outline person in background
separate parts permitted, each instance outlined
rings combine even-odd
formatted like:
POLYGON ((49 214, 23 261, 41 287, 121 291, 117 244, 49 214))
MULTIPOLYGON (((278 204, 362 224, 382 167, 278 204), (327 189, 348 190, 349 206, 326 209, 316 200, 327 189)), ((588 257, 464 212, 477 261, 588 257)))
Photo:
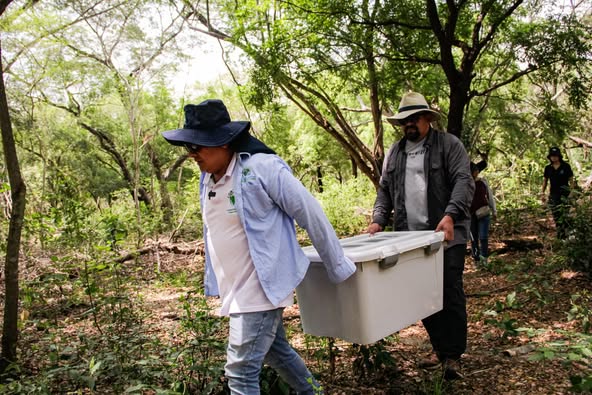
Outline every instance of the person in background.
POLYGON ((471 214, 471 254, 476 263, 482 265, 487 264, 488 252, 488 240, 491 218, 496 216, 496 206, 493 198, 493 194, 485 180, 479 177, 480 171, 486 167, 486 162, 482 161, 478 163, 471 162, 470 167, 475 184, 475 190, 470 210, 471 214))
MULTIPOLYGON (((495 201, 492 190, 489 185, 485 177, 480 176, 480 180, 486 185, 488 192, 488 199, 492 213, 492 219, 494 220, 497 216, 497 210, 495 201)), ((483 170, 487 168, 488 164, 487 160, 489 154, 483 153, 478 151, 481 157, 480 161, 476 163, 477 168, 479 171, 479 175, 483 170)))
POLYGON ((184 107, 185 123, 184 128, 163 132, 163 136, 170 144, 186 147, 189 157, 196 161, 202 173, 200 183, 200 202, 204 226, 205 254, 205 295, 221 297, 220 315, 230 316, 229 333, 225 373, 232 394, 260 395, 259 376, 264 362, 275 369, 288 385, 301 394, 321 394, 322 390, 302 359, 287 341, 282 319, 283 309, 293 304, 293 291, 305 276, 309 263, 296 238, 294 220, 304 229, 321 257, 331 282, 342 282, 354 273, 356 268, 353 262, 345 256, 336 234, 317 201, 293 175, 287 164, 268 147, 249 133, 250 121, 231 121, 225 105, 221 100, 207 100, 197 105, 189 104, 184 107))
POLYGON ((366 230, 371 234, 382 231, 389 224, 391 215, 394 211, 393 230, 398 231, 432 230, 444 232, 447 245, 444 252, 443 309, 421 321, 429 334, 433 350, 432 355, 419 363, 420 367, 431 368, 442 367, 446 379, 461 379, 460 360, 466 348, 467 338, 467 323, 466 300, 463 288, 464 261, 470 218, 469 209, 475 186, 470 173, 470 161, 464 146, 456 136, 433 129, 431 123, 440 117, 439 113, 431 109, 422 95, 415 92, 409 92, 402 97, 397 114, 386 119, 401 129, 404 137, 392 145, 385 157, 371 223, 366 230))
POLYGON ((564 161, 559 147, 550 147, 547 158, 550 163, 544 168, 544 177, 542 189, 542 201, 545 202, 546 198, 545 192, 548 184, 550 184, 548 203, 552 213, 556 227, 558 239, 563 239, 567 236, 568 226, 568 213, 569 211, 568 198, 573 187, 573 173, 569 164, 564 161))

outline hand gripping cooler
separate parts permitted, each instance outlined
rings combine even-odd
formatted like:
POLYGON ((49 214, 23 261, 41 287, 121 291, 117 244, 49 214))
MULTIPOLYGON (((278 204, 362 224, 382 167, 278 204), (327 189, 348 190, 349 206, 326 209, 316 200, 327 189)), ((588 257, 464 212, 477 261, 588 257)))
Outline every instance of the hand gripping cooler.
POLYGON ((430 231, 412 231, 408 232, 381 232, 371 236, 366 234, 340 240, 346 256, 356 263, 357 270, 350 278, 339 284, 331 283, 320 257, 312 246, 302 248, 311 263, 304 279, 296 290, 304 332, 312 335, 334 337, 358 344, 373 343, 441 310, 443 301, 443 233, 430 231))

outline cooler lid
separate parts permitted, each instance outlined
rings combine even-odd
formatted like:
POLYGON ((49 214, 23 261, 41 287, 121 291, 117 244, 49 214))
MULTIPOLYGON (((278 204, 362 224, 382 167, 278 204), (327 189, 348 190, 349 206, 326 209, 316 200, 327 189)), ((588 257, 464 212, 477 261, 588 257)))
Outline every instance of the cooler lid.
MULTIPOLYGON (((444 239, 444 232, 427 231, 387 232, 378 232, 373 235, 365 234, 339 240, 344 250, 345 255, 354 262, 364 262, 383 259, 410 251, 419 248, 429 247, 432 250, 437 250, 441 245, 444 239)), ((302 249, 311 262, 321 262, 322 260, 313 246, 307 246, 302 249)))

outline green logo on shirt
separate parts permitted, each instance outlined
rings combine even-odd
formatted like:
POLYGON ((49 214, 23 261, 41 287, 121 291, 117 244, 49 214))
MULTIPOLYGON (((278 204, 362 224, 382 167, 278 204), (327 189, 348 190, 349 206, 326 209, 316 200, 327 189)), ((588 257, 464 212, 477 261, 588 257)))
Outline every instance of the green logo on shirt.
POLYGON ((241 181, 243 184, 253 180, 256 178, 249 168, 245 168, 242 170, 242 174, 241 181))
POLYGON ((235 197, 233 191, 231 190, 228 194, 227 196, 232 206, 235 206, 235 197))

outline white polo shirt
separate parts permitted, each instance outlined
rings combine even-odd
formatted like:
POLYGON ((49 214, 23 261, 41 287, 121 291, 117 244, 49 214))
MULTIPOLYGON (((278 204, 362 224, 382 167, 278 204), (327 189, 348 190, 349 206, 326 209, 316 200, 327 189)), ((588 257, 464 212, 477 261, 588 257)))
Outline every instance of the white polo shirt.
POLYGON ((280 307, 285 307, 293 304, 293 295, 289 295, 279 306, 273 306, 266 296, 260 284, 250 253, 246 235, 235 207, 235 199, 233 191, 233 172, 237 158, 236 154, 229 165, 225 175, 215 183, 210 173, 205 176, 206 193, 203 207, 204 213, 203 218, 208 230, 206 236, 209 248, 208 250, 218 284, 222 304, 220 315, 271 310, 280 307))

